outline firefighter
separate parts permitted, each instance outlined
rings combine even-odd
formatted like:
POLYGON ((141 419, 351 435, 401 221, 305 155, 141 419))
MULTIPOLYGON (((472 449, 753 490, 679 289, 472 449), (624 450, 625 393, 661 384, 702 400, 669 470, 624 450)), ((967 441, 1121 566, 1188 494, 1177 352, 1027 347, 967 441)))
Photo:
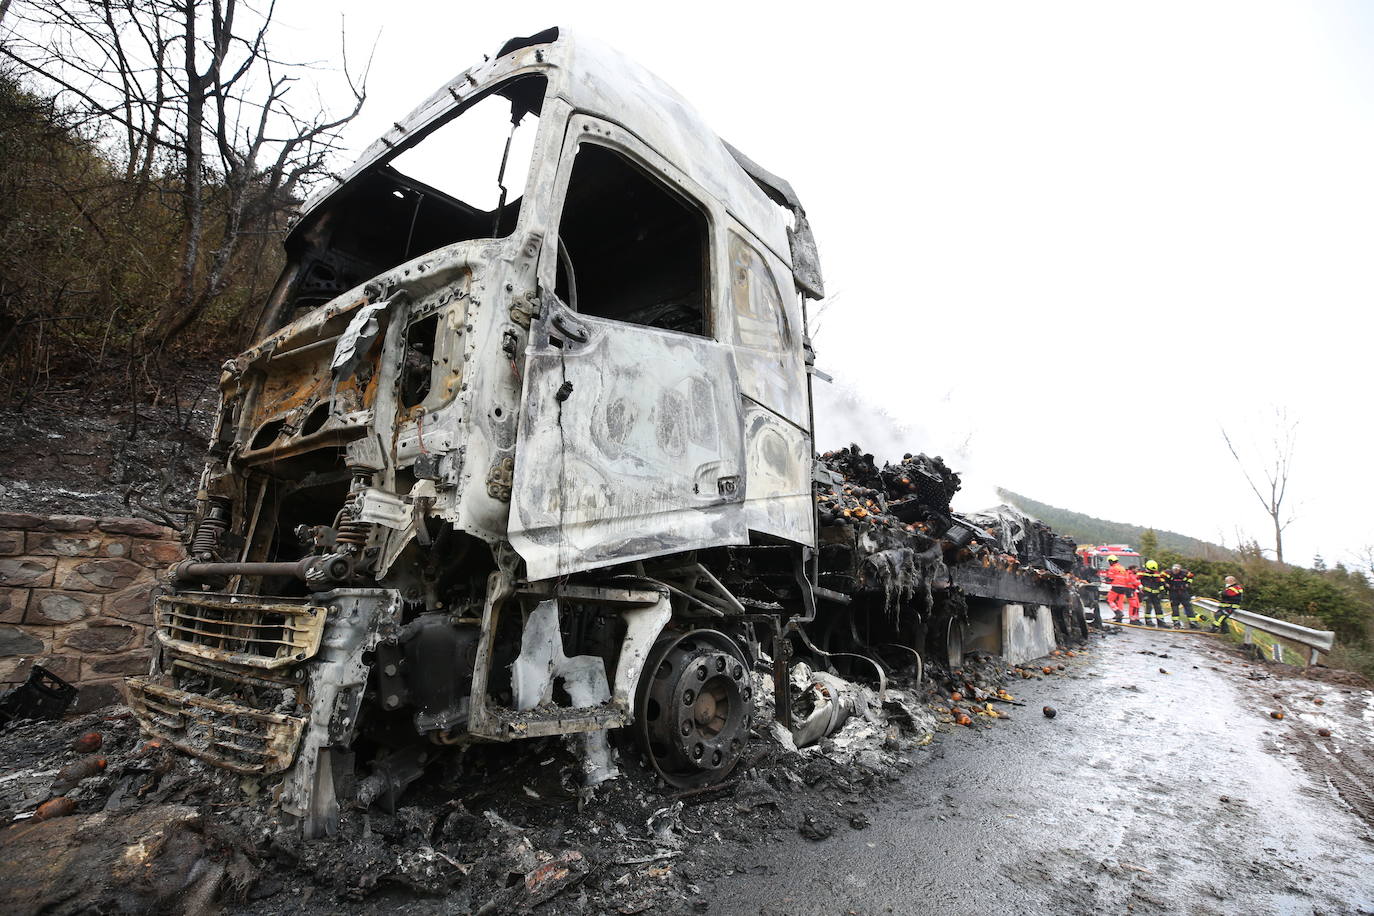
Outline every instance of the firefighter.
POLYGON ((1108 595, 1108 606, 1114 613, 1114 620, 1119 623, 1123 621, 1130 593, 1128 572, 1119 562, 1118 558, 1114 555, 1108 555, 1108 567, 1103 572, 1103 578, 1110 588, 1108 595))
POLYGON ((1244 588, 1234 576, 1228 575, 1224 581, 1224 586, 1218 594, 1218 612, 1212 632, 1220 633, 1224 632, 1226 623, 1235 611, 1242 608, 1244 597, 1244 588))
POLYGON ((1161 628, 1166 627, 1162 603, 1166 587, 1167 574, 1159 569, 1159 564, 1154 560, 1146 560, 1145 570, 1138 573, 1141 595, 1145 607, 1144 620, 1145 625, 1161 628))
POLYGON ((1182 629, 1185 625, 1192 629, 1199 629, 1199 625, 1193 617, 1191 601, 1191 584, 1194 574, 1176 563, 1171 568, 1166 579, 1174 629, 1182 629))

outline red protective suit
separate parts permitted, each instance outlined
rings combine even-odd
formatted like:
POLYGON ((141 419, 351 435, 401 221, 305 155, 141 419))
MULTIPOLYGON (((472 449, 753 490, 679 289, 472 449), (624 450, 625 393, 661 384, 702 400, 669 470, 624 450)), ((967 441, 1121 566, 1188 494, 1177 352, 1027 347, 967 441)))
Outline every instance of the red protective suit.
POLYGON ((1127 569, 1128 581, 1127 586, 1130 590, 1129 595, 1129 608, 1130 618, 1132 622, 1137 623, 1140 621, 1140 603, 1139 596, 1140 580, 1135 568, 1127 569))
POLYGON ((1113 610, 1118 620, 1126 609, 1132 587, 1131 582, 1135 578, 1133 574, 1118 563, 1111 563, 1103 572, 1103 579, 1109 587, 1107 599, 1109 608, 1113 610))

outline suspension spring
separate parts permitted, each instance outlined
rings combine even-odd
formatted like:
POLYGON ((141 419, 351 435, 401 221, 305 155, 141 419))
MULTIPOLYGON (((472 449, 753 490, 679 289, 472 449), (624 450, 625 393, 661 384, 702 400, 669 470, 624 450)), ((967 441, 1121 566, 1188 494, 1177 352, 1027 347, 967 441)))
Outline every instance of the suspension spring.
POLYGON ((191 546, 191 554, 197 558, 208 559, 217 555, 222 535, 229 528, 229 507, 221 502, 214 502, 197 527, 191 546))
POLYGON ((342 547, 352 547, 360 549, 365 545, 372 532, 372 524, 358 519, 357 514, 360 509, 358 503, 362 489, 368 485, 366 478, 360 477, 354 479, 354 486, 345 499, 336 521, 336 543, 342 547))

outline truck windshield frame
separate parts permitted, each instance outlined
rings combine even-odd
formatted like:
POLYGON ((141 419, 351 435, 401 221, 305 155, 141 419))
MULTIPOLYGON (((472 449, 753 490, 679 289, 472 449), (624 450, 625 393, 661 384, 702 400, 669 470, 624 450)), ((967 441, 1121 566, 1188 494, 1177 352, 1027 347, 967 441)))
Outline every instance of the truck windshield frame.
POLYGON ((281 319, 263 331, 296 319, 384 272, 428 253, 458 242, 507 237, 520 223, 529 189, 539 184, 532 164, 548 119, 539 118, 549 91, 549 79, 545 73, 526 73, 498 83, 395 145, 388 155, 348 180, 324 205, 312 211, 288 243, 293 263, 286 270, 291 282, 281 319), (450 173, 465 188, 486 188, 493 205, 485 209, 433 184, 436 175, 442 180, 446 164, 443 153, 453 139, 463 137, 464 117, 474 111, 489 129, 503 119, 491 117, 491 107, 505 111, 504 128, 478 160, 455 158, 450 173), (502 207, 498 179, 504 157, 506 198, 502 207), (512 143, 511 121, 522 122, 513 135, 529 142, 512 143))

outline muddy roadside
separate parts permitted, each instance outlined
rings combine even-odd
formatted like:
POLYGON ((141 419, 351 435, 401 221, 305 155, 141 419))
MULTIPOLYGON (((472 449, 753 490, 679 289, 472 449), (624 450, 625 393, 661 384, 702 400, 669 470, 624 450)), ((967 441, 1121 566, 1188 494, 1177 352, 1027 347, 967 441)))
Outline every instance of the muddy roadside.
MULTIPOLYGON (((259 913, 414 912, 519 912, 537 907, 547 913, 695 912, 711 907, 709 885, 756 860, 762 850, 796 837, 809 844, 863 831, 931 752, 958 733, 996 731, 1011 717, 1042 713, 1016 705, 1029 686, 1071 677, 1095 650, 1060 653, 1032 666, 1008 666, 996 657, 976 658, 954 673, 934 668, 920 686, 896 679, 881 701, 868 690, 868 709, 814 746, 797 751, 764 709, 755 720, 751 758, 724 785, 703 790, 676 790, 653 781, 628 748, 621 751, 622 775, 592 793, 580 787, 578 761, 559 740, 473 748, 440 761, 400 799, 393 812, 346 810, 338 836, 304 844, 278 824, 270 782, 224 773, 139 735, 131 714, 119 707, 59 723, 23 723, 0 734, 0 810, 12 823, 0 836, 2 871, 14 912, 129 912, 184 908, 187 899, 224 902, 228 912, 259 913), (72 812, 40 822, 32 814, 40 802, 56 794, 71 801, 72 812), (72 773, 94 759, 105 764, 73 781, 72 773)), ((802 712, 810 679, 801 670, 796 685, 802 712)))

